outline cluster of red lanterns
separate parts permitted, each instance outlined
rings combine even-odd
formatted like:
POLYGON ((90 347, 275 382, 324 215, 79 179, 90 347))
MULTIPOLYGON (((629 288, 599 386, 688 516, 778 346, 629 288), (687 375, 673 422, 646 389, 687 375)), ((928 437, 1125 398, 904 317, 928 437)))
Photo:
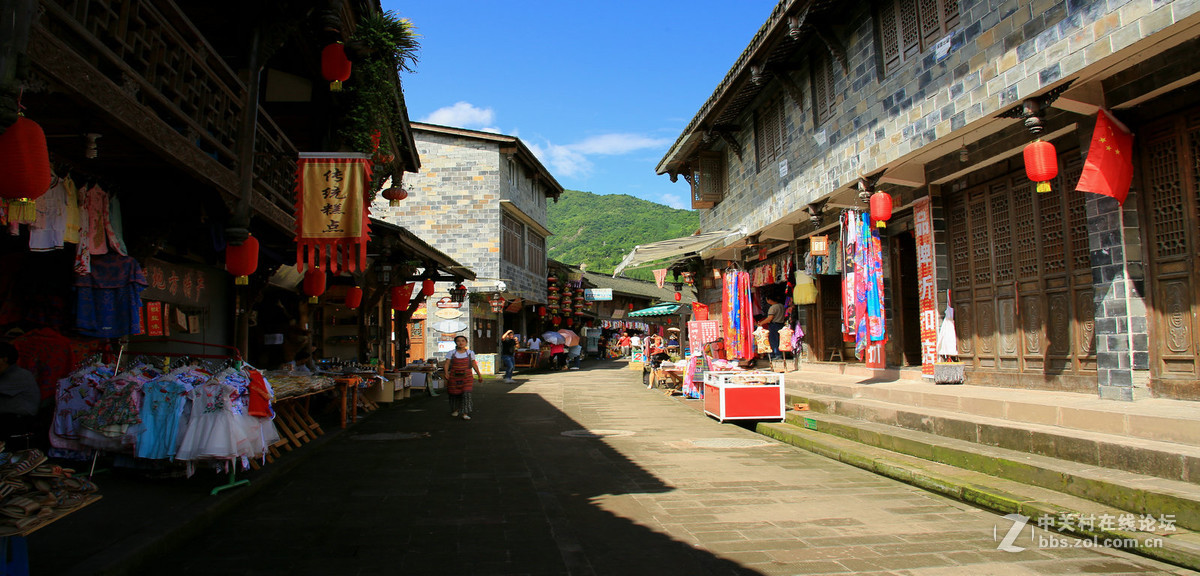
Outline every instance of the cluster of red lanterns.
POLYGON ((1036 191, 1040 193, 1049 192, 1051 188, 1049 181, 1054 179, 1058 173, 1057 153, 1053 144, 1039 139, 1026 146, 1023 151, 1023 156, 1027 177, 1037 183, 1036 191))
POLYGON ((9 209, 9 221, 30 224, 36 220, 37 215, 34 201, 49 190, 52 180, 51 166, 44 132, 37 123, 23 116, 19 118, 0 135, 0 172, 5 175, 4 185, 0 187, 0 197, 12 200, 9 209))
POLYGON ((330 82, 330 90, 336 92, 342 91, 342 83, 349 79, 352 65, 345 52, 345 46, 340 41, 326 46, 322 51, 321 62, 322 73, 325 79, 330 82))

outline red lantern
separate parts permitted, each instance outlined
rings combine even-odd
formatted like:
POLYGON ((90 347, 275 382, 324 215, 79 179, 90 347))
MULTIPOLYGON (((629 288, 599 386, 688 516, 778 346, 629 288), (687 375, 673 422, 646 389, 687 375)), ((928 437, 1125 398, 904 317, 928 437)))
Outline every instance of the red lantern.
POLYGON ((346 56, 344 45, 339 42, 326 46, 322 52, 322 73, 325 79, 330 82, 330 90, 339 93, 342 89, 342 83, 350 77, 351 71, 351 63, 346 56))
POLYGON ((1036 140, 1024 148, 1023 154, 1027 177, 1037 183, 1036 191, 1040 193, 1052 190, 1049 181, 1055 178, 1058 173, 1057 157, 1055 148, 1051 143, 1040 140, 1036 140))
POLYGON ((315 268, 309 268, 305 273, 303 281, 302 290, 305 295, 309 297, 309 303, 317 303, 319 297, 326 291, 326 275, 324 270, 315 268))
POLYGON ((680 302, 682 300, 682 296, 680 292, 675 292, 674 294, 674 298, 676 302, 680 302))
POLYGON ((631 302, 627 304, 628 310, 632 311, 634 308, 634 304, 631 302))
POLYGON ((345 301, 347 308, 352 309, 356 309, 361 305, 363 296, 363 290, 359 287, 355 286, 350 288, 349 288, 346 294, 345 301))
POLYGON ((45 135, 41 127, 35 122, 20 115, 0 136, 0 173, 6 177, 0 188, 0 198, 15 200, 10 206, 9 220, 21 223, 33 223, 37 216, 34 201, 50 189, 52 175, 45 135))
POLYGON ((410 299, 413 287, 412 283, 396 286, 390 287, 391 306, 393 310, 400 311, 406 311, 410 304, 410 299))
POLYGON ((235 285, 248 285, 248 276, 253 274, 257 268, 259 252, 259 241, 250 235, 241 245, 228 245, 226 251, 226 268, 229 273, 235 276, 235 285))
POLYGON ((545 306, 539 306, 537 310, 537 314, 541 317, 542 317, 546 316, 547 312, 547 310, 545 306))
POLYGON ((432 296, 435 290, 435 282, 431 279, 425 279, 422 283, 422 294, 427 297, 432 296))
POLYGON ((403 188, 394 186, 386 189, 382 192, 383 197, 389 201, 389 206, 394 207, 400 206, 400 202, 408 197, 408 192, 403 188))
POLYGON ((560 325, 562 320, 560 317, 556 316, 552 318, 552 322, 553 326, 557 326, 556 327, 560 325))
POLYGON ((890 194, 880 191, 873 194, 870 198, 870 211, 871 219, 875 221, 877 227, 882 228, 886 226, 886 221, 892 216, 893 200, 890 194))

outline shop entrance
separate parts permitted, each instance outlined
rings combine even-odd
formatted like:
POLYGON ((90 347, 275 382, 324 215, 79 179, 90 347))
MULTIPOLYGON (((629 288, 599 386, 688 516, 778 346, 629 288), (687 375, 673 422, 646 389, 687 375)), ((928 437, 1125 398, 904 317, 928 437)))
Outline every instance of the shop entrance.
POLYGON ((838 275, 816 275, 816 279, 818 286, 817 324, 816 349, 816 361, 854 361, 853 351, 847 354, 843 340, 842 325, 842 277, 838 275))
POLYGON ((901 360, 897 364, 911 366, 922 366, 919 317, 920 311, 920 303, 918 295, 918 284, 916 242, 915 235, 911 231, 898 234, 892 238, 892 274, 894 291, 893 298, 893 313, 900 339, 897 354, 901 358, 893 358, 892 361, 901 360))
POLYGON ((407 354, 407 362, 411 363, 418 360, 425 360, 424 319, 413 320, 408 324, 409 340, 409 346, 407 354))
POLYGON ((497 320, 483 319, 474 319, 475 336, 473 344, 474 350, 477 354, 493 354, 498 352, 498 343, 500 335, 496 333, 498 325, 497 320))

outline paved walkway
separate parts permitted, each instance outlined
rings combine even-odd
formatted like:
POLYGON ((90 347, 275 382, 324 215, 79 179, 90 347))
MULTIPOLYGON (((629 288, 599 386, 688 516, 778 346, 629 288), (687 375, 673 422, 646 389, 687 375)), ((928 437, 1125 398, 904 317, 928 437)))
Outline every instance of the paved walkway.
POLYGON ((1003 537, 1012 523, 989 513, 766 439, 737 425, 722 425, 695 411, 696 402, 668 398, 639 384, 640 374, 613 363, 606 368, 531 376, 512 386, 490 381, 476 392, 476 416, 470 421, 449 418, 445 397, 411 400, 380 411, 322 447, 309 458, 182 546, 147 558, 138 574, 406 574, 654 575, 879 573, 922 575, 1188 573, 1113 550, 1037 549, 1025 534, 1026 552, 999 552, 992 532, 1003 537))

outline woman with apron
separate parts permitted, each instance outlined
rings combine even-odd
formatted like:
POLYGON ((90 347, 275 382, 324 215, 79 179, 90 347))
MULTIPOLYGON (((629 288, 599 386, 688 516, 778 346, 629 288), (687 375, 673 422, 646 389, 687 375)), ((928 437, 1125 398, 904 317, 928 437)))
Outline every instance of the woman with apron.
POLYGON ((471 395, 474 381, 478 380, 482 384, 482 376, 473 351, 467 349, 468 341, 467 337, 461 335, 454 338, 456 348, 447 355, 445 366, 445 377, 447 384, 447 391, 452 410, 451 417, 457 417, 461 414, 463 420, 470 420, 469 412, 472 412, 471 395))

